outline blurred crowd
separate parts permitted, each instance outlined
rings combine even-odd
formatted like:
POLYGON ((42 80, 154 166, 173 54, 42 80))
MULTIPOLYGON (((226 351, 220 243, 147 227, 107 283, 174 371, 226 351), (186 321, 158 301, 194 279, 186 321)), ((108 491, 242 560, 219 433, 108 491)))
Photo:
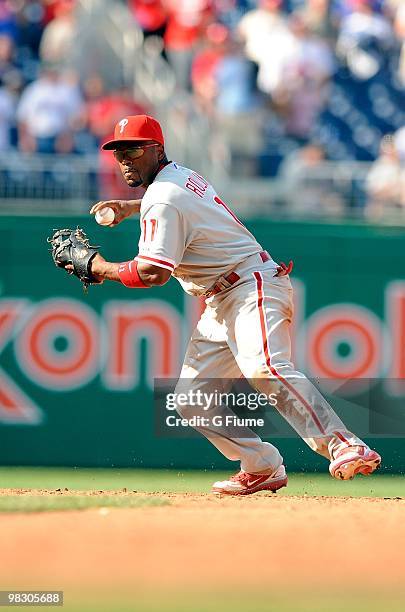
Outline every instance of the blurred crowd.
POLYGON ((366 181, 367 204, 366 209, 366 214, 369 219, 379 221, 383 219, 390 213, 394 213, 400 211, 405 211, 405 126, 392 135, 386 135, 381 142, 379 157, 373 164, 366 181))
POLYGON ((100 142, 110 135, 112 128, 118 117, 131 113, 144 112, 144 107, 136 102, 126 87, 113 91, 106 91, 102 74, 93 74, 82 79, 78 71, 73 69, 69 60, 74 50, 77 23, 76 0, 0 0, 0 150, 5 151, 13 147, 25 152, 50 153, 90 153, 96 151, 100 142))
POLYGON ((236 176, 278 175, 283 185, 282 199, 305 214, 346 214, 348 201, 351 208, 365 210, 373 219, 383 215, 383 202, 393 209, 405 207, 405 156, 404 152, 405 98, 405 2, 398 0, 128 0, 131 11, 146 37, 157 36, 161 40, 162 52, 171 65, 182 88, 191 91, 196 104, 212 122, 218 145, 226 143, 232 155, 231 168, 236 176), (366 180, 350 182, 350 190, 339 188, 329 174, 322 178, 322 169, 326 160, 376 160, 366 180), (384 190, 380 185, 382 175, 386 183, 384 190))
MULTIPOLYGON (((289 177, 297 190, 300 184, 305 188, 306 167, 316 167, 328 159, 361 159, 376 160, 366 182, 365 192, 371 216, 378 217, 383 202, 388 200, 394 206, 404 206, 405 120, 405 3, 401 0, 123 0, 146 38, 154 36, 159 41, 162 56, 172 67, 180 89, 188 91, 197 107, 212 123, 218 143, 226 143, 231 153, 234 171, 242 175, 278 175, 289 177), (363 109, 363 116, 345 97, 347 83, 367 99, 370 113, 363 109), (384 96, 389 99, 392 88, 397 98, 384 105, 384 96)), ((51 153, 91 153, 97 151, 100 142, 109 137, 116 121, 124 115, 150 111, 125 88, 107 91, 103 74, 80 75, 68 61, 75 49, 78 20, 76 0, 0 0, 0 152, 13 148, 26 152, 51 153)), ((308 189, 308 201, 322 200, 315 197, 313 183, 308 189)), ((331 210, 339 206, 339 198, 332 196, 331 210)))

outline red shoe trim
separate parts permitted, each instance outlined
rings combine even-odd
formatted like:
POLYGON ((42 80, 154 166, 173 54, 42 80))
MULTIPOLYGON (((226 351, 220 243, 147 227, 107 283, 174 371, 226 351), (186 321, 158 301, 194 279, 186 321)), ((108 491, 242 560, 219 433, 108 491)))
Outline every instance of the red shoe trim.
MULTIPOLYGON (((359 459, 363 459, 359 452, 358 454, 358 458, 346 459, 342 458, 333 468, 334 473, 343 465, 346 463, 350 463, 359 459)), ((364 459, 363 460, 368 463, 378 461, 378 463, 381 463, 381 457, 374 451, 370 449, 370 454, 373 454, 374 456, 364 459)), ((354 475, 358 473, 361 469, 371 467, 364 464, 359 466, 358 465, 359 469, 356 468, 357 471, 354 472, 354 475)), ((364 458, 364 451, 362 454, 364 458)), ((343 453, 347 455, 347 452, 343 453)), ((360 448, 365 448, 364 446, 360 448)))
POLYGON ((240 495, 247 495, 252 494, 258 492, 262 490, 269 490, 275 492, 281 488, 287 486, 288 480, 287 476, 286 476, 272 482, 259 484, 254 487, 246 488, 240 491, 225 491, 218 488, 218 489, 213 488, 212 491, 223 495, 231 495, 235 496, 240 495))

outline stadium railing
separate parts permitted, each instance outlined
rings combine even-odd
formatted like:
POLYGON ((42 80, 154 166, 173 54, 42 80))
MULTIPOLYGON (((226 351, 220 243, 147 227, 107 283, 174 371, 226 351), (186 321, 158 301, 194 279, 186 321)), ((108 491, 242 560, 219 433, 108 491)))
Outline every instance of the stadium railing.
MULTIPOLYGON (((238 179, 224 175, 219 176, 215 167, 208 168, 206 175, 221 195, 239 215, 246 219, 267 216, 295 219, 344 219, 367 220, 367 198, 365 183, 371 164, 360 162, 324 162, 316 167, 307 169, 298 177, 279 176, 273 179, 256 177, 238 179)), ((126 187, 117 170, 103 165, 102 160, 98 155, 48 155, 26 154, 15 152, 0 155, 0 214, 86 214, 91 204, 101 199, 129 197, 120 191, 126 187)), ((398 211, 387 210, 386 219, 402 225, 405 221, 405 214, 398 206, 398 211)), ((195 169, 202 172, 198 162, 195 169)))

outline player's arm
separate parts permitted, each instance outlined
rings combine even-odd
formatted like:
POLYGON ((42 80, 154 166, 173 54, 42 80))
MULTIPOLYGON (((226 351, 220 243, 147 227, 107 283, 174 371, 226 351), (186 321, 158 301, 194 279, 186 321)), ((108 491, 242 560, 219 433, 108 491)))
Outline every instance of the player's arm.
MULTIPOLYGON (((160 286, 168 282, 171 275, 171 271, 151 264, 133 261, 131 262, 132 266, 136 266, 138 274, 145 287, 160 286)), ((91 272, 98 282, 102 282, 105 280, 109 280, 118 282, 122 282, 122 279, 120 275, 120 268, 124 264, 110 262, 106 261, 99 253, 93 258, 91 272)))
POLYGON ((93 259, 91 272, 98 282, 109 280, 120 282, 130 288, 145 288, 163 285, 168 281, 172 273, 181 261, 185 247, 185 229, 182 216, 175 206, 164 204, 154 204, 140 217, 141 234, 139 242, 139 251, 136 257, 132 260, 120 263, 106 262, 99 253, 93 259))

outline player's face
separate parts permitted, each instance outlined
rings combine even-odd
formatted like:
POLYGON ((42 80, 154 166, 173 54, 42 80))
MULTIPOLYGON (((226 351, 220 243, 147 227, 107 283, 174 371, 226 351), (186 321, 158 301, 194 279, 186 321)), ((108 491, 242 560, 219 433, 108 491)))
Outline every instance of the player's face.
POLYGON ((120 145, 114 153, 115 157, 119 163, 121 171, 125 180, 130 187, 140 187, 138 186, 148 187, 151 183, 159 167, 159 161, 163 153, 163 146, 152 141, 143 142, 132 142, 120 145))

